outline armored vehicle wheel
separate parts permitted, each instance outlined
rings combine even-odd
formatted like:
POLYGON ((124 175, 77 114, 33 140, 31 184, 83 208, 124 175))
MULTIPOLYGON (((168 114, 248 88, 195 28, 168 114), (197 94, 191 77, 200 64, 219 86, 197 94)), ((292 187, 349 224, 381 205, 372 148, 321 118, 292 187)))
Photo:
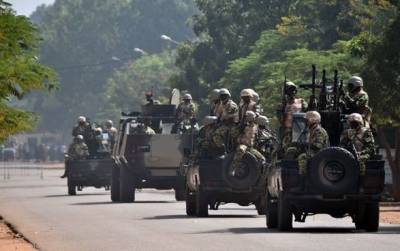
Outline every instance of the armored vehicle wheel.
POLYGON ((258 215, 265 215, 266 213, 266 196, 262 195, 256 202, 255 204, 258 215))
POLYGON ((272 199, 268 192, 267 194, 266 197, 266 222, 267 228, 272 229, 277 228, 278 224, 278 209, 277 202, 273 200, 272 199))
POLYGON ((373 202, 369 203, 366 203, 362 226, 368 232, 377 232, 379 228, 379 203, 377 202, 373 202))
POLYGON ((288 200, 283 193, 281 193, 278 199, 278 229, 281 231, 288 231, 292 229, 293 220, 292 217, 292 213, 290 207, 289 201, 288 200))
POLYGON ((135 200, 135 195, 134 178, 131 171, 126 167, 121 167, 120 170, 120 201, 126 203, 134 202, 135 200))
POLYGON ((186 190, 186 214, 189 216, 195 216, 196 214, 196 197, 195 193, 191 192, 187 189, 186 190))
POLYGON ((208 215, 208 197, 206 192, 201 189, 197 189, 199 190, 195 193, 196 197, 196 215, 199 217, 207 217, 208 215))
POLYGON ((358 186, 359 170, 357 162, 352 153, 351 153, 345 149, 337 147, 330 147, 319 151, 311 160, 308 173, 313 188, 324 194, 331 195, 340 195, 346 193, 350 193, 357 190, 358 186))
POLYGON ((176 201, 185 201, 186 197, 186 191, 183 189, 175 189, 175 197, 176 201))
POLYGON ((234 157, 234 153, 229 154, 223 164, 223 176, 226 182, 232 187, 236 189, 247 189, 252 186, 256 184, 261 174, 261 169, 259 165, 259 162, 255 156, 247 151, 243 157, 239 167, 237 169, 237 174, 232 177, 231 171, 231 167, 234 157))
POLYGON ((120 199, 120 168, 119 166, 115 166, 112 168, 112 172, 111 189, 111 200, 114 202, 118 202, 120 199))
POLYGON ((76 195, 76 186, 72 184, 71 183, 69 179, 67 180, 68 188, 68 195, 76 195))

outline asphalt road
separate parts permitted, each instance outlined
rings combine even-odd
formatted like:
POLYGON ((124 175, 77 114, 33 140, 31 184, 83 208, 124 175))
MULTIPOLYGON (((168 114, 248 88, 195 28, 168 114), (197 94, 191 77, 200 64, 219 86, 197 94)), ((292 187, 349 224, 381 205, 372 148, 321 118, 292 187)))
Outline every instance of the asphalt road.
POLYGON ((355 231, 350 219, 338 220, 325 216, 310 217, 305 224, 295 224, 295 230, 291 233, 283 233, 267 230, 265 226, 265 217, 257 216, 254 207, 240 207, 233 204, 224 206, 218 211, 210 211, 210 218, 194 218, 185 216, 185 203, 175 201, 172 193, 163 191, 143 190, 137 194, 137 204, 111 204, 109 193, 100 189, 86 188, 76 196, 67 196, 66 180, 59 179, 62 170, 45 170, 43 180, 36 174, 29 176, 11 176, 9 180, 0 179, 0 214, 42 250, 166 250, 241 250, 336 250, 400 250, 400 226, 390 225, 382 225, 379 233, 367 233, 355 231))

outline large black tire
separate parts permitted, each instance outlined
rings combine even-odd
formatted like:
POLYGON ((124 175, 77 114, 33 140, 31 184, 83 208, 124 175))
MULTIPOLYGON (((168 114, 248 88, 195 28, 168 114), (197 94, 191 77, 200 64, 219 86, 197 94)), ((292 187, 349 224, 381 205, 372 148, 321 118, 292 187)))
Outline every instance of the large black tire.
POLYGON ((266 196, 267 209, 266 207, 266 225, 268 229, 274 229, 278 227, 278 209, 277 202, 273 200, 272 199, 268 192, 266 196))
POLYGON ((259 199, 257 200, 255 204, 258 215, 266 215, 266 206, 267 208, 266 201, 266 197, 265 195, 261 195, 259 199))
POLYGON ((231 167, 234 157, 234 153, 230 153, 224 161, 222 170, 224 179, 230 187, 237 189, 247 189, 255 185, 258 181, 261 176, 261 171, 260 164, 256 157, 252 153, 247 152, 243 157, 241 163, 241 170, 243 170, 242 175, 238 176, 234 176, 230 175, 231 167))
POLYGON ((368 232, 377 232, 379 228, 379 203, 377 202, 369 202, 371 203, 366 203, 362 226, 368 232))
POLYGON ((187 188, 186 190, 186 212, 187 216, 195 216, 196 214, 196 208, 197 210, 196 203, 196 196, 194 192, 190 192, 187 188))
POLYGON ((311 184, 311 188, 316 190, 323 194, 332 196, 339 195, 346 193, 356 192, 358 188, 359 172, 358 164, 353 154, 344 148, 334 147, 330 147, 320 151, 311 159, 308 172, 309 179, 311 184))
POLYGON ((177 189, 176 187, 175 192, 175 197, 176 201, 185 201, 186 197, 186 191, 183 189, 177 189))
POLYGON ((278 199, 278 229, 281 231, 289 231, 292 229, 293 219, 291 210, 290 205, 288 200, 283 193, 280 193, 280 195, 278 199))
POLYGON ((112 168, 112 172, 111 189, 111 198, 112 202, 119 202, 120 200, 120 167, 116 165, 112 168))
POLYGON ((127 203, 131 203, 135 201, 135 196, 134 177, 131 171, 126 167, 121 167, 120 170, 120 202, 127 203))
POLYGON ((75 185, 71 183, 69 178, 67 178, 68 190, 68 195, 72 196, 76 195, 76 187, 75 185))
POLYGON ((196 216, 199 217, 207 217, 208 215, 208 197, 207 192, 203 191, 201 190, 203 189, 197 189, 199 190, 195 193, 196 195, 196 216))

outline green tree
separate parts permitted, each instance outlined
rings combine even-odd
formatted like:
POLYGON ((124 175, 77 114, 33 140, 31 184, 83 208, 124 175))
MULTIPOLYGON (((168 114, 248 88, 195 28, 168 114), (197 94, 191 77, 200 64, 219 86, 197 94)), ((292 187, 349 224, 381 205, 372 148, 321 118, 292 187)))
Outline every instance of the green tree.
POLYGON ((36 119, 33 113, 19 109, 12 105, 17 100, 21 100, 28 94, 33 91, 44 90, 50 91, 56 86, 54 73, 51 69, 40 64, 37 57, 37 48, 40 38, 36 28, 26 17, 20 16, 16 16, 15 12, 11 9, 10 5, 3 1, 0 1, 0 141, 4 140, 10 135, 32 129, 36 119))
POLYGON ((131 60, 136 59, 139 55, 133 51, 136 46, 150 53, 159 53, 169 45, 160 39, 160 34, 167 34, 178 40, 182 40, 192 36, 192 32, 186 24, 187 20, 196 10, 191 0, 159 0, 155 1, 141 0, 90 0, 56 0, 53 5, 39 8, 32 16, 43 32, 44 39, 40 52, 42 62, 55 67, 60 77, 61 88, 52 98, 48 99, 40 95, 32 96, 32 105, 36 111, 43 114, 43 120, 39 129, 46 130, 69 131, 72 124, 78 115, 84 115, 95 119, 99 113, 104 109, 106 100, 105 93, 107 81, 112 75, 115 69, 122 67, 131 60))

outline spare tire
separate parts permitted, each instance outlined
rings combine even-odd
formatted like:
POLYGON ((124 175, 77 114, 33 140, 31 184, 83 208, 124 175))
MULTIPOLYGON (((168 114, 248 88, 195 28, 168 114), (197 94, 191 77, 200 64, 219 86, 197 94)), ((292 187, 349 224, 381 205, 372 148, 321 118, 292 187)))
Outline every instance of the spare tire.
POLYGON ((344 148, 336 147, 329 147, 318 152, 311 160, 309 164, 308 175, 311 185, 311 189, 315 190, 319 193, 330 196, 336 196, 357 191, 359 175, 359 165, 353 154, 344 148))
POLYGON ((223 163, 222 173, 222 177, 223 177, 225 181, 231 188, 240 190, 241 189, 247 189, 255 185, 258 181, 261 175, 261 171, 260 164, 256 157, 252 153, 246 152, 243 157, 239 168, 240 170, 239 174, 234 176, 230 175, 231 167, 234 157, 234 153, 230 153, 225 159, 223 163))

